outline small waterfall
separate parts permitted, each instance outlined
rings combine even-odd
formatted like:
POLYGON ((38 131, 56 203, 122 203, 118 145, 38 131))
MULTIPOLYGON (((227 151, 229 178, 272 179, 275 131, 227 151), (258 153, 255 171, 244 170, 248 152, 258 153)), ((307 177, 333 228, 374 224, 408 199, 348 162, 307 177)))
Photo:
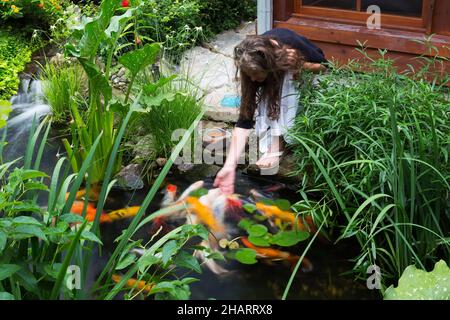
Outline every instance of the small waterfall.
POLYGON ((39 119, 50 113, 50 106, 45 103, 42 91, 42 84, 40 80, 23 79, 21 83, 18 94, 11 99, 12 107, 12 111, 7 122, 8 132, 8 141, 11 143, 16 141, 21 138, 22 135, 27 132, 31 126, 33 118, 39 119))
MULTIPOLYGON (((18 94, 11 98, 12 108, 7 124, 7 134, 6 138, 7 144, 3 153, 4 158, 11 160, 24 156, 26 146, 28 141, 29 131, 32 125, 33 118, 36 117, 37 122, 46 115, 51 113, 50 106, 46 104, 42 93, 41 80, 23 79, 20 85, 18 94)), ((3 137, 4 128, 0 129, 0 137, 3 137)))

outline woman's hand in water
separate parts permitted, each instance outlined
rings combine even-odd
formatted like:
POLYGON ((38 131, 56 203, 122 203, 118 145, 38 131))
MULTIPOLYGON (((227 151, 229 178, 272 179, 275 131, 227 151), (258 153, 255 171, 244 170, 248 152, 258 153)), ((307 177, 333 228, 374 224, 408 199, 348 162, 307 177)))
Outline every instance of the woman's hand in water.
POLYGON ((220 188, 221 192, 227 195, 229 194, 233 194, 234 192, 235 177, 236 173, 236 168, 232 166, 224 166, 218 173, 214 182, 214 187, 216 187, 220 188))

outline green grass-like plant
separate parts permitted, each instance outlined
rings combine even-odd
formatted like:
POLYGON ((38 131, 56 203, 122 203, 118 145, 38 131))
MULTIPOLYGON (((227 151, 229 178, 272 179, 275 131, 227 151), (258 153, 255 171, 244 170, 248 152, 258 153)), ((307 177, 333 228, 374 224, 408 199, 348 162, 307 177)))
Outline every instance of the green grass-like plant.
POLYGON ((373 264, 380 265, 385 285, 392 277, 397 279, 408 265, 414 264, 422 268, 429 266, 441 258, 448 259, 450 255, 448 234, 450 229, 450 164, 449 160, 450 144, 450 112, 447 91, 444 85, 448 79, 430 82, 423 78, 424 73, 408 74, 399 74, 393 66, 393 62, 385 57, 385 51, 380 51, 381 58, 375 60, 367 56, 372 73, 358 73, 353 70, 360 68, 355 61, 344 67, 331 66, 329 72, 320 76, 318 85, 308 92, 303 92, 299 100, 304 108, 290 134, 295 142, 293 150, 297 160, 297 169, 294 174, 303 176, 299 189, 304 201, 314 201, 330 209, 316 211, 316 221, 326 220, 329 232, 337 232, 335 239, 355 238, 362 252, 355 259, 354 271, 365 280, 367 267, 373 264), (325 218, 322 212, 333 212, 325 218))

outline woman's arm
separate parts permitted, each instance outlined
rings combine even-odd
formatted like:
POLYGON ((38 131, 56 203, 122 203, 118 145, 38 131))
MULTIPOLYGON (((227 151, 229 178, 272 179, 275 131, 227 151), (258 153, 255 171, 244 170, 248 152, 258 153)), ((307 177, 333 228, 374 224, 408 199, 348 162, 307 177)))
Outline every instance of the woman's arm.
POLYGON ((228 154, 224 166, 228 167, 232 167, 236 168, 240 158, 245 149, 245 148, 249 134, 250 129, 239 128, 241 127, 235 127, 232 133, 231 141, 228 154))
POLYGON ((224 166, 218 173, 214 182, 214 187, 219 187, 224 194, 230 194, 234 193, 234 189, 236 169, 240 158, 245 149, 246 144, 249 134, 250 130, 238 127, 233 130, 230 146, 224 166))

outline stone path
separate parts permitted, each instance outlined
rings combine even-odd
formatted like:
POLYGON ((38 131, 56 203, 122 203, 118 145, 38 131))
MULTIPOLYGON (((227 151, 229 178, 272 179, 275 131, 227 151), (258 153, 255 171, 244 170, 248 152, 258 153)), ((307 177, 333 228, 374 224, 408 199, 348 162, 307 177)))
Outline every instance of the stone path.
POLYGON ((201 47, 195 47, 186 52, 181 63, 181 70, 188 73, 193 81, 199 84, 200 88, 205 91, 205 103, 207 107, 207 111, 205 117, 215 121, 236 122, 238 115, 238 108, 228 107, 221 106, 222 99, 226 96, 237 96, 237 83, 234 81, 236 70, 234 65, 233 56, 234 47, 242 41, 248 35, 256 34, 256 25, 253 21, 243 24, 239 29, 226 31, 218 35, 213 40, 201 47))

